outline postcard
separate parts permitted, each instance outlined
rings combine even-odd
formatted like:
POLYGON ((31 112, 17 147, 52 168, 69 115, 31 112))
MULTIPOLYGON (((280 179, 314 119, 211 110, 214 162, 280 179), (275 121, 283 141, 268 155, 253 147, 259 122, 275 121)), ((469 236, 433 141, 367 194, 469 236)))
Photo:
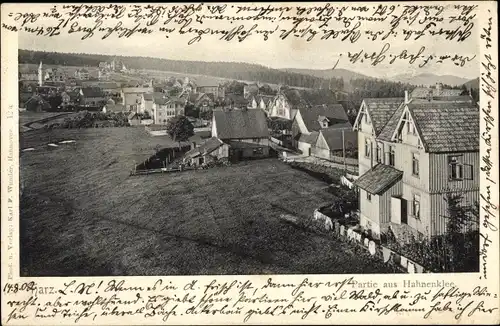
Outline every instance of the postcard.
POLYGON ((200 3, 89 3, 1 4, 1 98, 2 324, 9 325, 374 324, 499 324, 498 80, 497 3, 493 1, 420 2, 200 3))

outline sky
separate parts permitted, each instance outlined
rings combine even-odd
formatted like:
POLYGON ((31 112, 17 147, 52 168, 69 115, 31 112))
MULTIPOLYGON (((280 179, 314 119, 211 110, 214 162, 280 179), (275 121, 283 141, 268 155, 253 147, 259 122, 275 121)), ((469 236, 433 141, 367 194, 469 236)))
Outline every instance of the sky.
MULTIPOLYGON (((449 74, 470 79, 475 78, 479 75, 479 66, 477 58, 463 67, 458 67, 450 63, 429 65, 424 68, 418 68, 402 61, 390 65, 386 62, 374 67, 366 62, 351 64, 347 58, 347 51, 356 52, 362 50, 367 52, 380 51, 385 41, 369 42, 363 37, 354 44, 337 40, 320 40, 319 34, 309 43, 303 39, 291 38, 284 40, 272 37, 268 41, 264 41, 261 35, 253 34, 243 42, 232 41, 226 42, 217 40, 218 36, 206 36, 197 44, 187 45, 188 38, 184 35, 172 35, 167 39, 162 33, 154 33, 150 35, 139 35, 126 39, 112 36, 104 40, 94 37, 81 41, 81 35, 64 33, 56 37, 43 37, 23 32, 19 32, 19 48, 24 49, 62 52, 89 53, 113 55, 144 56, 178 60, 215 61, 226 61, 256 63, 272 68, 330 69, 338 62, 337 68, 344 68, 374 77, 388 77, 401 74, 433 73, 439 75, 449 74)), ((390 53, 397 54, 406 49, 410 53, 416 53, 424 45, 427 53, 446 54, 461 54, 471 56, 477 55, 478 45, 478 28, 475 28, 471 37, 461 43, 423 37, 417 41, 397 42, 392 40, 390 53)), ((47 10, 49 5, 31 5, 29 10, 47 10)), ((205 22, 202 27, 223 28, 230 25, 212 24, 205 22)), ((48 20, 39 19, 38 23, 48 26, 52 23, 48 20)), ((383 29, 382 23, 377 23, 368 29, 383 29)), ((258 28, 266 29, 266 25, 262 22, 258 28)), ((132 24, 131 20, 123 20, 124 24, 132 24)), ((334 28, 342 28, 336 24, 334 28)))

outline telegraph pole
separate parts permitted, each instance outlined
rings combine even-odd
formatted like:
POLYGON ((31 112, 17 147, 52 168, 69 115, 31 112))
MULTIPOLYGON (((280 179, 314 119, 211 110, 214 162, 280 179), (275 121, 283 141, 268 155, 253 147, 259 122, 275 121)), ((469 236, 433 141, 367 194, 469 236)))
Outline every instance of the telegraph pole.
POLYGON ((346 161, 345 143, 345 134, 344 136, 345 131, 346 130, 342 129, 342 142, 343 156, 344 172, 344 174, 347 174, 346 161))

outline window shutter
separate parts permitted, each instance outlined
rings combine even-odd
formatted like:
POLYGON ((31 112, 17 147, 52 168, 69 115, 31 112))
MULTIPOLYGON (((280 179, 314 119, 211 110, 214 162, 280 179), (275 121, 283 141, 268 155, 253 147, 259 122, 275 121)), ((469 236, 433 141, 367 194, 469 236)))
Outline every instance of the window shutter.
POLYGON ((458 173, 457 177, 460 179, 464 179, 464 166, 463 164, 459 164, 457 165, 458 173))
POLYGON ((464 179, 471 180, 473 180, 473 165, 467 164, 465 164, 464 167, 464 179))
POLYGON ((451 180, 452 178, 452 172, 453 166, 450 162, 450 157, 448 160, 448 179, 451 180))

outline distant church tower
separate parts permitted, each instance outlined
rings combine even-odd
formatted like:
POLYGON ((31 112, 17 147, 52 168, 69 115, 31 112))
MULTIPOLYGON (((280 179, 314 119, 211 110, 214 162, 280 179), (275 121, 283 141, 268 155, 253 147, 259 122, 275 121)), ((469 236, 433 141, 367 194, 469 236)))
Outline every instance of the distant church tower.
POLYGON ((42 62, 40 62, 40 64, 38 68, 38 82, 39 86, 43 86, 43 69, 42 62))

